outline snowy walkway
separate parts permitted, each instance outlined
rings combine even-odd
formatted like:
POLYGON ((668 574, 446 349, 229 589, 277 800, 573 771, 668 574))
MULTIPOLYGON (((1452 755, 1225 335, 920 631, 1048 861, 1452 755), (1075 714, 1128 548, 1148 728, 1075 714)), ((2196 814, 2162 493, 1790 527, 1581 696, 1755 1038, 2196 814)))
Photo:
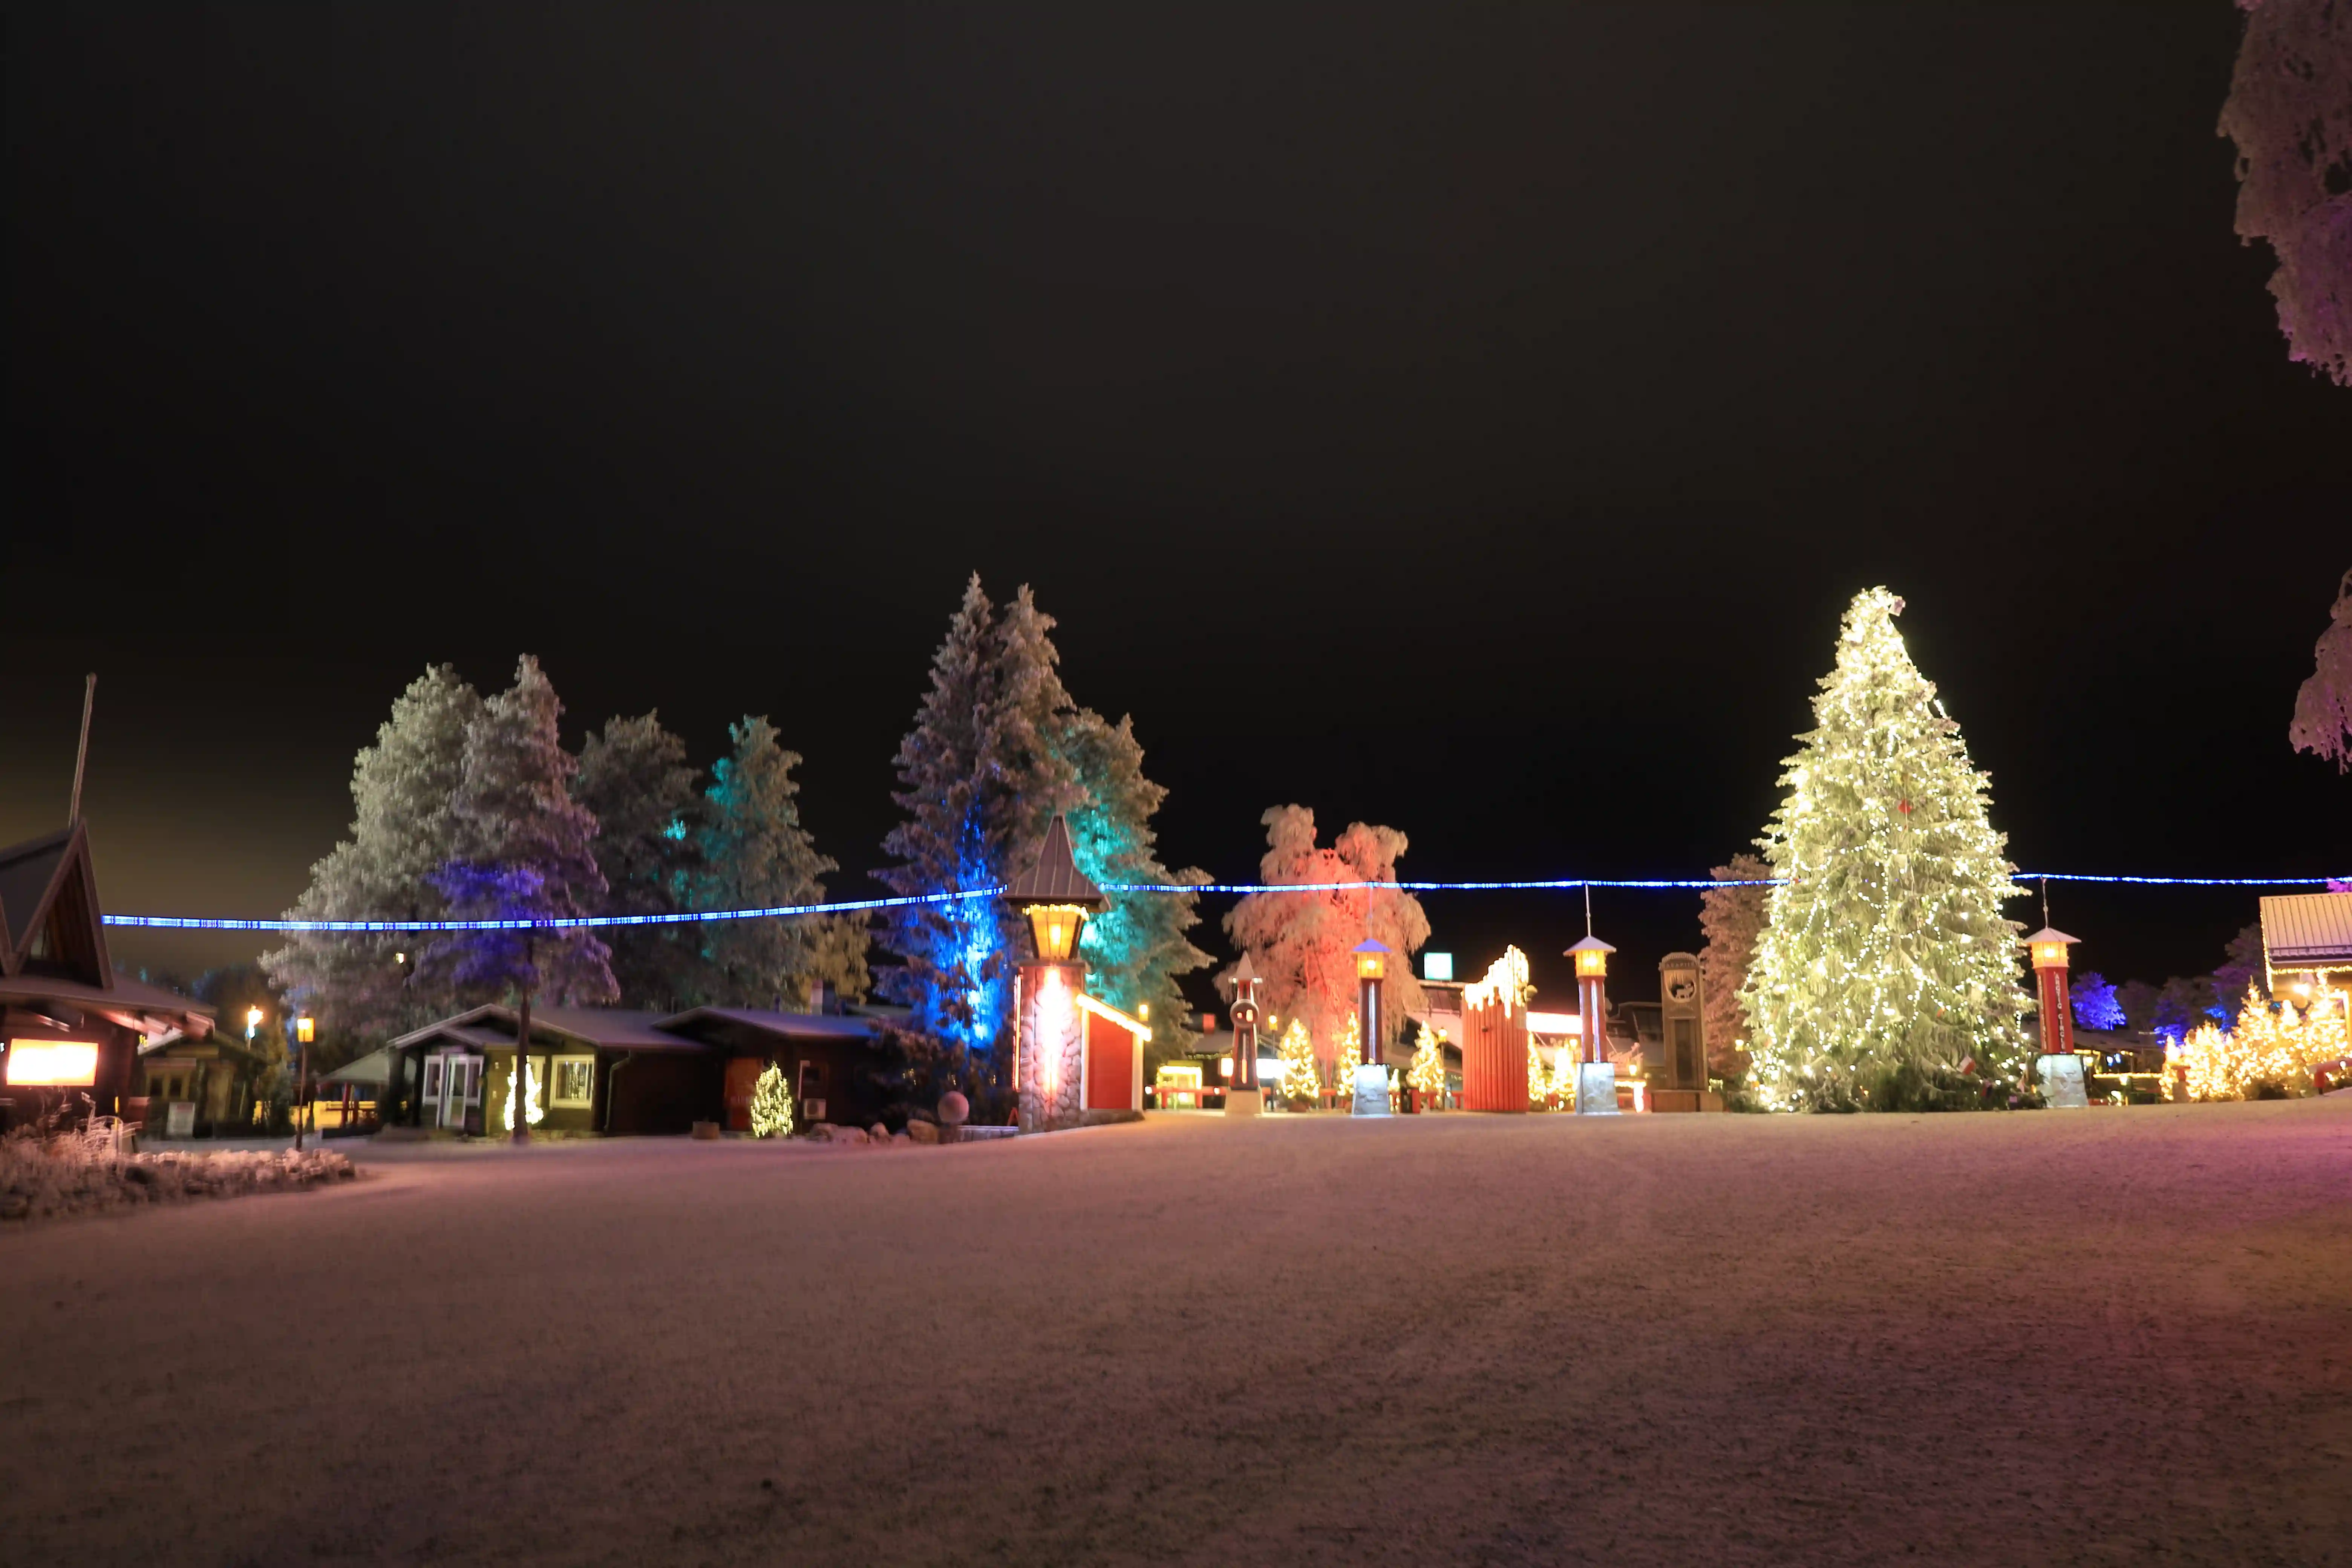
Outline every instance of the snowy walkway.
POLYGON ((648 1141, 507 1151, 361 1150, 370 1177, 338 1188, 0 1233, 0 1561, 14 1563, 1803 1563, 2116 1562, 2352 1563, 2352 1093, 2318 1102, 1925 1119, 1621 1118, 1171 1119, 1013 1143, 872 1152, 648 1141))

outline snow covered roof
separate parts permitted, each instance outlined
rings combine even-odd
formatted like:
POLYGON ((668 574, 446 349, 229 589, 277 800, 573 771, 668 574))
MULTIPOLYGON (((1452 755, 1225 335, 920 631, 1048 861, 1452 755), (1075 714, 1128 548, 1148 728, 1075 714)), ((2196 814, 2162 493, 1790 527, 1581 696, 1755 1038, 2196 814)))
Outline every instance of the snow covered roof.
POLYGON ((2352 893, 2322 894, 2271 896, 2261 899, 2261 922, 2266 959, 2273 968, 2352 967, 2352 893))

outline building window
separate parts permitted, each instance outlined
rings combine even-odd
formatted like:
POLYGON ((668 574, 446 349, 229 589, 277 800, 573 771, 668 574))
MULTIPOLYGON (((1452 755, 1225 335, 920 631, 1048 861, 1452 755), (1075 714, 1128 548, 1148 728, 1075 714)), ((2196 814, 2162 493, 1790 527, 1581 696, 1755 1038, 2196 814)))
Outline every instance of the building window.
POLYGON ((441 1088, 443 1062, 442 1058, 434 1057, 425 1058, 424 1066, 424 1079, 423 1097, 430 1100, 438 1100, 441 1097, 441 1088))
POLYGON ((586 1107, 591 1104, 593 1096, 593 1058, 590 1057, 559 1057, 553 1060, 551 1104, 555 1107, 586 1107))

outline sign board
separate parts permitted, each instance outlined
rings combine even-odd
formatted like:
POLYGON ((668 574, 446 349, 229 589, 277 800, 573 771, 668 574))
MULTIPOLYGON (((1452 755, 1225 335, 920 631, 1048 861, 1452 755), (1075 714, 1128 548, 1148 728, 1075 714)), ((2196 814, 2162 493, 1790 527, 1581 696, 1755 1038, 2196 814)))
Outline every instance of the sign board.
POLYGON ((195 1104, 191 1101, 179 1100, 169 1103, 166 1115, 165 1136, 173 1139, 186 1139, 194 1136, 195 1104))
POLYGON ((1433 981, 1452 981, 1454 977, 1453 956, 1450 952, 1425 951, 1423 955, 1423 979, 1433 981))

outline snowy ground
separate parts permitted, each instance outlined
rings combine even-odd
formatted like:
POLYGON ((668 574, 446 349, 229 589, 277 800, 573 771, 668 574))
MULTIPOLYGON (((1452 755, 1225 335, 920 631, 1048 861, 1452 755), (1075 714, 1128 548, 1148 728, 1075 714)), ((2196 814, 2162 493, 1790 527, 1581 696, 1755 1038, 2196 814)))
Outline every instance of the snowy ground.
POLYGON ((980 1147, 864 1152, 664 1142, 455 1151, 413 1146, 362 1151, 369 1178, 330 1190, 60 1224, 0 1237, 0 1561, 108 1563, 2352 1563, 2352 1093, 2324 1101, 1936 1118, 1263 1118, 1185 1117, 980 1147))

